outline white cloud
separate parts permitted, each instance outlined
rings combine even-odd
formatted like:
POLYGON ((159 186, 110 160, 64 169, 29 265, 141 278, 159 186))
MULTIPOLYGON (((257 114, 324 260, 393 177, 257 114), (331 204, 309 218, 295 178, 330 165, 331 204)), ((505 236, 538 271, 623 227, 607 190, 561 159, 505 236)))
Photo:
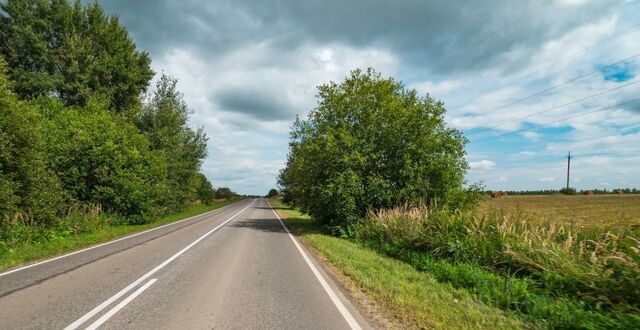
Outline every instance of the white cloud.
POLYGON ((540 177, 539 180, 541 182, 551 182, 555 181, 555 178, 553 177, 540 177))
POLYGON ((503 176, 500 176, 498 179, 499 182, 506 182, 508 181, 507 177, 503 176))
POLYGON ((408 84, 407 87, 411 89, 415 89, 420 95, 425 95, 428 93, 431 95, 439 98, 450 93, 459 89, 462 85, 462 81, 445 81, 439 82, 427 81, 422 82, 416 82, 408 84))
POLYGON ((481 161, 469 162, 469 165, 470 169, 490 170, 494 168, 496 164, 492 161, 488 160, 479 160, 481 161))
POLYGON ((522 132, 521 135, 531 141, 539 141, 541 136, 541 134, 529 131, 524 131, 526 132, 522 132))

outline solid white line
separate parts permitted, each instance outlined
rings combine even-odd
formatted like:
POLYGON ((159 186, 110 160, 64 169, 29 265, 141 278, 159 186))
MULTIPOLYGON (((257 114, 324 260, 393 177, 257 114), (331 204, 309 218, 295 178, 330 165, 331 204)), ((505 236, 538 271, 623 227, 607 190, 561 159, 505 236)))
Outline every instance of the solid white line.
POLYGON ((207 215, 213 212, 219 211, 224 209, 235 204, 233 203, 217 209, 216 209, 197 215, 181 220, 150 229, 117 239, 107 242, 96 245, 83 249, 66 254, 56 257, 31 264, 8 271, 0 273, 0 277, 16 272, 47 263, 70 256, 107 245, 120 241, 144 234, 149 232, 180 223, 198 217, 207 215))
POLYGON ((315 276, 329 296, 336 307, 349 325, 351 329, 358 330, 362 329, 361 327, 350 312, 345 306, 327 282, 313 263, 310 258, 302 248, 283 222, 268 200, 267 202, 273 212, 302 256, 312 271, 315 276))
POLYGON ((101 317, 86 328, 86 330, 94 330, 96 329, 114 315, 144 291, 154 283, 158 279, 152 279, 143 286, 138 289, 101 317))
POLYGON ((65 330, 72 330, 77 328, 105 308, 110 305, 122 296, 134 288, 149 277, 164 267, 205 238, 220 228, 239 215, 256 202, 256 198, 252 202, 240 211, 213 229, 203 235, 191 243, 174 255, 123 289, 111 297, 65 328, 65 330))

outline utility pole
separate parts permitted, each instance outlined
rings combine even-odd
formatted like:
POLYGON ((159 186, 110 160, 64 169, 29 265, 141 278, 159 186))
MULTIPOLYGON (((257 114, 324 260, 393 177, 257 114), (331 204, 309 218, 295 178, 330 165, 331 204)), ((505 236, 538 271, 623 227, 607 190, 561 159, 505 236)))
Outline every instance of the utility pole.
POLYGON ((568 152, 567 161, 568 159, 567 168, 567 181, 566 186, 567 190, 568 190, 570 186, 569 181, 570 183, 570 162, 572 157, 571 156, 570 151, 568 152))

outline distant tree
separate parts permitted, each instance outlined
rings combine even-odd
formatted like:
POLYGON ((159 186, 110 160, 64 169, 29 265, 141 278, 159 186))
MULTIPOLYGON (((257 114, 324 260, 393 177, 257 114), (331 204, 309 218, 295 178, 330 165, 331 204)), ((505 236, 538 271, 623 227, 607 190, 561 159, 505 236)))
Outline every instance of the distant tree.
POLYGON ((274 189, 270 189, 267 195, 268 199, 269 198, 275 197, 279 195, 278 190, 274 189))
POLYGON ((480 196, 480 191, 475 187, 470 195, 463 187, 467 166, 464 147, 467 140, 460 131, 447 127, 444 121, 445 108, 442 103, 428 97, 419 97, 415 90, 408 90, 391 78, 383 78, 372 69, 364 72, 355 69, 341 84, 332 82, 318 87, 318 106, 309 113, 307 120, 296 120, 291 131, 290 149, 286 166, 280 173, 279 184, 290 198, 321 223, 333 225, 344 225, 355 221, 366 213, 367 209, 377 209, 406 204, 415 205, 439 200, 440 205, 459 207, 480 196))
POLYGON ((207 204, 211 202, 215 197, 216 192, 214 190, 211 183, 204 174, 198 173, 195 178, 196 182, 195 185, 198 198, 201 202, 207 204))
POLYGON ((230 188, 226 187, 221 187, 216 190, 216 198, 221 199, 227 199, 236 196, 236 192, 235 194, 230 188))
POLYGON ((167 176, 169 191, 163 203, 171 210, 178 210, 196 199, 197 195, 196 187, 192 185, 203 160, 207 155, 207 138, 202 128, 195 130, 188 125, 188 119, 191 112, 184 101, 183 96, 177 89, 177 80, 173 78, 163 74, 157 84, 154 92, 142 107, 136 122, 139 129, 147 136, 151 143, 150 148, 162 156, 167 164, 167 176))
POLYGON ((571 187, 567 188, 566 187, 559 190, 560 193, 566 195, 576 195, 576 189, 571 187))
POLYGON ((38 224, 46 224, 51 225, 62 209, 65 201, 58 179, 46 166, 45 142, 42 127, 42 119, 32 107, 18 99, 16 95, 11 92, 11 85, 6 75, 6 64, 0 56, 0 221, 5 217, 16 212, 23 212, 29 215, 38 224))
POLYGON ((145 91, 153 75, 148 54, 137 50, 126 29, 120 25, 117 16, 107 16, 97 2, 84 5, 78 0, 72 4, 67 0, 8 0, 0 5, 0 54, 4 55, 9 65, 9 76, 15 83, 15 91, 22 99, 29 99, 41 96, 55 96, 69 105, 85 106, 90 98, 103 98, 107 100, 109 108, 117 112, 125 112, 138 103, 141 92, 145 91))

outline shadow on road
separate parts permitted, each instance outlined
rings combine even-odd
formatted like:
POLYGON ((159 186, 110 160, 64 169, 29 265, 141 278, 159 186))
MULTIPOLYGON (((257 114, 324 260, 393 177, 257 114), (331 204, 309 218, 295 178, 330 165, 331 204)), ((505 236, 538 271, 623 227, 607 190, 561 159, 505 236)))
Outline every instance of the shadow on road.
POLYGON ((286 231, 280 223, 280 222, 273 218, 271 219, 248 219, 241 221, 235 222, 228 226, 238 228, 248 228, 262 231, 267 232, 271 232, 286 233, 286 231))
POLYGON ((264 209, 269 210, 273 209, 278 210, 290 210, 293 208, 289 207, 275 207, 277 206, 272 207, 256 206, 253 208, 258 209, 264 209))

